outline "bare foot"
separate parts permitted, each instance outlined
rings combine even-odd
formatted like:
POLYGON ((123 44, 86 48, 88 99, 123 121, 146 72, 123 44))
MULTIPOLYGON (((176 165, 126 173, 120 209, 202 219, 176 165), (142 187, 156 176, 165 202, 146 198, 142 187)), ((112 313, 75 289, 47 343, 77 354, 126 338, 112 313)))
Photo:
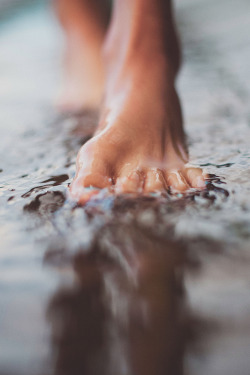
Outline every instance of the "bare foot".
POLYGON ((58 100, 57 101, 57 107, 62 111, 79 111, 86 108, 98 108, 102 100, 104 83, 104 71, 101 53, 102 46, 106 31, 109 15, 109 8, 106 0, 55 0, 57 12, 65 33, 66 47, 64 62, 64 76, 58 100))
MULTIPOLYGON (((126 23, 126 16, 119 22, 119 13, 125 15, 122 11, 124 4, 123 0, 118 0, 110 32, 107 39, 105 48, 107 67, 106 95, 100 122, 94 137, 81 148, 77 160, 77 172, 70 189, 72 197, 80 203, 85 203, 91 195, 96 193, 96 188, 108 188, 118 193, 141 193, 162 192, 168 190, 182 192, 192 188, 205 188, 205 180, 201 169, 187 167, 188 157, 185 144, 180 104, 175 88, 175 78, 179 63, 177 39, 174 31, 173 24, 164 20, 169 25, 162 41, 162 29, 159 25, 161 20, 161 15, 157 13, 156 24, 152 23, 154 7, 152 0, 137 0, 130 3, 132 8, 138 3, 146 12, 145 4, 149 3, 151 7, 151 18, 148 23, 137 14, 135 9, 130 10, 134 15, 127 15, 130 20, 132 16, 134 27, 128 36, 124 28, 120 35, 116 25, 123 29, 122 21, 126 23), (144 23, 138 36, 138 22, 144 23), (92 191, 87 191, 86 187, 93 187, 92 191)), ((156 0, 159 4, 163 4, 162 0, 156 0)), ((171 17, 168 9, 167 16, 171 17)), ((128 22, 125 27, 130 27, 128 22)))

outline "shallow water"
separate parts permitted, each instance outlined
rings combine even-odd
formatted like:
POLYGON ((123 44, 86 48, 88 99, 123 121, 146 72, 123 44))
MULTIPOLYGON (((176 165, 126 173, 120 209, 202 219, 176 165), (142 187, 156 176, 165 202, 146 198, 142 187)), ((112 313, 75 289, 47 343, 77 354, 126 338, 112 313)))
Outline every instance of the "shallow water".
POLYGON ((90 137, 96 123, 97 114, 87 112, 79 116, 60 116, 55 113, 51 104, 59 80, 61 39, 50 12, 45 6, 29 8, 0 25, 0 242, 0 375, 94 374, 149 375, 168 374, 211 375, 249 375, 250 319, 250 250, 249 246, 250 230, 250 155, 249 58, 250 5, 249 1, 186 0, 177 2, 178 23, 182 37, 185 63, 179 82, 179 90, 182 98, 192 163, 205 167, 211 176, 206 193, 191 193, 183 198, 167 196, 135 199, 129 196, 106 198, 103 193, 84 207, 75 207, 67 199, 67 187, 73 176, 76 153, 80 145, 90 137))

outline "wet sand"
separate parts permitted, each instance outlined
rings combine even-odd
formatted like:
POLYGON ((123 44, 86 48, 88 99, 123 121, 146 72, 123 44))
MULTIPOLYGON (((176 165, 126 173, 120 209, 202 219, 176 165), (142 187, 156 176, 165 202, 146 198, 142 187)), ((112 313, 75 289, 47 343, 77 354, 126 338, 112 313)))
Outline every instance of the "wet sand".
POLYGON ((74 206, 67 198, 67 188, 74 174, 76 153, 80 145, 90 137, 96 124, 97 114, 88 112, 78 116, 57 114, 51 104, 60 80, 61 37, 48 8, 44 5, 29 7, 0 23, 0 327, 0 375, 162 375, 249 375, 250 321, 250 197, 250 126, 250 79, 248 74, 250 53, 250 5, 249 1, 177 0, 177 15, 184 51, 184 65, 178 84, 183 106, 192 162, 207 169, 211 178, 204 193, 192 192, 186 196, 134 197, 129 196, 107 197, 102 193, 83 208, 74 206))

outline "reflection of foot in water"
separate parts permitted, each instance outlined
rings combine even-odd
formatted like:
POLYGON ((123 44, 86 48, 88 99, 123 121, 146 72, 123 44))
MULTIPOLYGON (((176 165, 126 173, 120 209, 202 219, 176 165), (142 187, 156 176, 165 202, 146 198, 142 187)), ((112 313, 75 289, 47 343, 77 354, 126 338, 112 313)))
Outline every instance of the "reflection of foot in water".
POLYGON ((180 64, 180 56, 178 42, 173 19, 170 1, 158 0, 117 0, 114 5, 112 21, 103 47, 106 72, 106 90, 99 125, 93 138, 82 147, 79 153, 77 163, 77 174, 71 186, 71 195, 80 202, 86 202, 86 192, 84 188, 89 186, 100 188, 113 187, 116 192, 147 192, 163 191, 169 188, 179 191, 184 191, 191 187, 198 188, 204 188, 204 178, 202 174, 202 170, 186 167, 188 156, 185 144, 181 110, 178 96, 175 89, 175 80, 180 64))
POLYGON ((160 375, 171 374, 182 375, 187 336, 186 332, 188 317, 183 308, 185 296, 182 289, 182 271, 184 267, 185 257, 184 249, 169 241, 162 242, 158 239, 147 236, 133 226, 120 226, 116 224, 107 229, 101 234, 94 247, 88 252, 77 255, 75 259, 75 270, 77 277, 77 283, 71 288, 58 292, 53 298, 50 305, 49 315, 52 326, 52 337, 55 350, 56 375, 100 375, 122 374, 141 375, 160 375), (103 234, 109 241, 103 247, 103 234), (128 247, 124 241, 124 237, 130 239, 128 247))

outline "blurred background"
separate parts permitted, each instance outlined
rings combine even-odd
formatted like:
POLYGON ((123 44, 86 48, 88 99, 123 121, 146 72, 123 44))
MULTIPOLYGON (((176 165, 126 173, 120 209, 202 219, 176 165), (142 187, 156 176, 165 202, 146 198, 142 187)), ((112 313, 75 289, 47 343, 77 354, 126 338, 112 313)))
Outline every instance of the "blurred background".
POLYGON ((75 160, 78 149, 91 135, 96 124, 97 114, 87 111, 79 115, 61 115, 54 109, 54 102, 60 83, 62 64, 63 38, 49 0, 0 0, 0 370, 0 375, 83 375, 159 375, 168 373, 172 375, 249 375, 250 319, 249 271, 250 255, 250 149, 250 78, 248 73, 250 56, 250 2, 246 0, 179 0, 175 2, 177 23, 183 46, 183 67, 177 84, 182 101, 192 163, 207 169, 210 175, 206 192, 193 192, 180 199, 169 195, 136 199, 127 196, 103 198, 101 194, 83 208, 73 206, 67 199, 67 189, 75 171, 75 160))

